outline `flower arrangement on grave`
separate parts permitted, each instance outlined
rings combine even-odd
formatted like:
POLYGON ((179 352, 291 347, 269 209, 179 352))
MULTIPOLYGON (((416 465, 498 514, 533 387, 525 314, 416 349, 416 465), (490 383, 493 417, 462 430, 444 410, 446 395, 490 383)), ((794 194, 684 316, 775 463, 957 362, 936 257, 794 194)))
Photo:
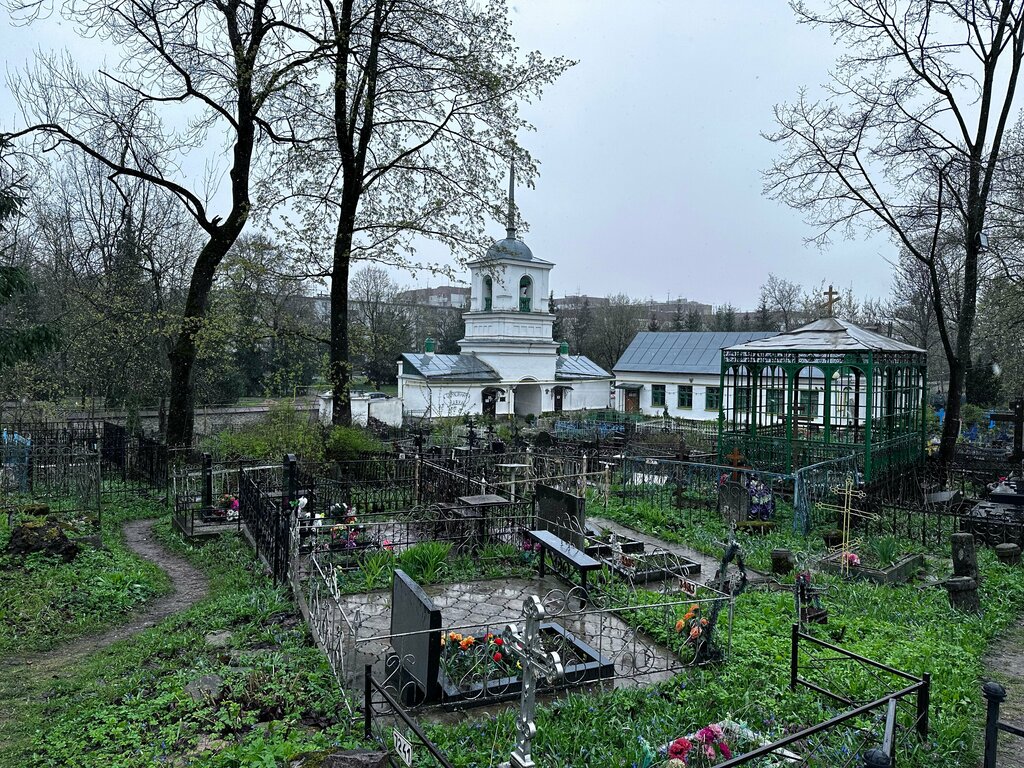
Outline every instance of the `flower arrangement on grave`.
POLYGON ((237 519, 239 512, 239 501, 237 497, 232 494, 224 494, 219 503, 218 508, 225 517, 229 520, 233 520, 237 519))
POLYGON ((861 559, 855 552, 845 552, 842 556, 842 563, 847 567, 859 567, 861 564, 861 559))
POLYGON ((535 542, 524 536, 522 547, 523 561, 527 564, 532 566, 536 563, 543 546, 539 542, 535 542))
POLYGON ((679 737, 669 744, 667 753, 669 758, 665 766, 672 768, 680 768, 684 765, 688 768, 695 768, 707 766, 712 766, 721 759, 727 760, 732 757, 732 752, 726 740, 723 729, 717 724, 709 724, 695 733, 687 737, 679 737))
POLYGON ((490 632, 479 638, 472 635, 453 632, 441 634, 441 650, 440 665, 446 676, 460 686, 502 678, 518 676, 522 665, 504 650, 504 638, 490 632))
POLYGON ((762 481, 753 477, 748 480, 748 491, 750 502, 748 520, 770 521, 775 515, 775 499, 770 487, 762 481))
POLYGON ((701 605, 695 602, 689 606, 687 613, 675 623, 675 632, 684 638, 684 645, 700 646, 710 632, 710 619, 705 615, 701 605))
POLYGON ((337 522, 330 529, 330 544, 332 550, 350 550, 365 549, 374 543, 365 526, 359 523, 356 508, 343 503, 333 504, 330 510, 330 517, 337 522))

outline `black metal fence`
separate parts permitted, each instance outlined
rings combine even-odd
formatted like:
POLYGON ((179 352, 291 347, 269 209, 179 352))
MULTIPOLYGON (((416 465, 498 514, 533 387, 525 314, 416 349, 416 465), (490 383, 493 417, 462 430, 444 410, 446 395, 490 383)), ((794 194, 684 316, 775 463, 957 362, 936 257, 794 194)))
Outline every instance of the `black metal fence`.
POLYGON ((407 750, 408 765, 413 763, 413 749, 416 749, 415 765, 420 766, 439 766, 443 768, 453 768, 453 764, 439 747, 432 742, 419 725, 405 710, 401 704, 384 685, 380 684, 373 675, 373 665, 366 665, 364 673, 364 699, 363 703, 364 739, 375 741, 386 750, 400 753, 407 750), (407 732, 413 734, 411 739, 406 737, 407 732), (390 726, 391 732, 386 731, 390 726))
POLYGON ((790 734, 721 763, 721 768, 760 764, 768 757, 788 766, 819 766, 831 768, 847 768, 852 766, 901 764, 927 738, 929 727, 930 677, 928 673, 917 676, 869 659, 801 632, 798 625, 793 625, 791 641, 790 689, 807 688, 847 709, 821 723, 790 734))
MULTIPOLYGON (((1020 738, 1024 738, 1024 728, 1000 720, 1000 708, 1002 703, 1006 698, 1006 690, 1001 684, 995 681, 987 681, 982 688, 983 695, 986 700, 986 722, 984 740, 984 757, 983 768, 997 768, 997 759, 999 748, 999 731, 1020 738)), ((1016 754, 1020 752, 1019 748, 1011 751, 1016 754)))

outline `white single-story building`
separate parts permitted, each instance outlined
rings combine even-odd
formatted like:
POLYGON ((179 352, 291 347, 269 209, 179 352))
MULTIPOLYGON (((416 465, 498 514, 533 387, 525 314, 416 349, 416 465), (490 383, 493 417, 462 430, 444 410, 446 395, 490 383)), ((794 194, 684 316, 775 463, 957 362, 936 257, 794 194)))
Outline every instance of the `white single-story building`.
POLYGON ((471 287, 469 311, 463 314, 466 324, 465 337, 459 342, 460 354, 435 354, 433 340, 426 339, 422 353, 404 353, 398 364, 398 394, 407 415, 430 418, 468 415, 537 417, 544 413, 608 408, 612 375, 584 356, 568 354, 568 345, 553 340, 554 315, 548 313, 549 275, 554 263, 535 257, 529 247, 517 237, 513 215, 514 200, 510 183, 509 217, 506 238, 492 245, 485 256, 470 263, 471 287))
POLYGON ((616 379, 615 408, 626 413, 641 413, 652 416, 662 416, 667 412, 670 417, 703 420, 717 420, 721 404, 721 352, 723 348, 773 336, 775 332, 754 331, 750 332, 639 332, 613 368, 616 379))

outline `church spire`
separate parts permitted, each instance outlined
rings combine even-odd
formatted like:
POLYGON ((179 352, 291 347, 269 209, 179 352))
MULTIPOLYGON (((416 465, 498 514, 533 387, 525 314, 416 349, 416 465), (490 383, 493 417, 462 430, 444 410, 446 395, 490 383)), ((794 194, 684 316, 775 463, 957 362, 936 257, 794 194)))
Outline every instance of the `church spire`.
POLYGON ((517 235, 516 231, 514 210, 515 206, 514 195, 515 174, 514 169, 514 159, 510 165, 509 193, 508 200, 508 210, 506 230, 507 234, 507 239, 516 239, 517 235))

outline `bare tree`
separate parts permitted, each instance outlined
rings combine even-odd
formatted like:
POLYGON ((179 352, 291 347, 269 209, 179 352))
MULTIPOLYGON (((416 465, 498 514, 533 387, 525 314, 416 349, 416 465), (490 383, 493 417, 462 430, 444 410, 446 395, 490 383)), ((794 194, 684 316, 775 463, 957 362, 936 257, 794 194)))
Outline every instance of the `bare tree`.
POLYGON ((975 324, 986 220, 1013 108, 1024 51, 1024 4, 1019 0, 834 0, 818 10, 800 0, 791 3, 800 22, 827 28, 835 41, 850 51, 838 59, 822 102, 812 102, 803 93, 795 103, 777 106, 774 113, 780 129, 766 137, 783 148, 783 156, 766 172, 766 191, 804 213, 823 244, 837 231, 849 231, 859 226, 885 232, 928 269, 938 330, 949 368, 950 380, 941 452, 945 461, 953 456, 959 425, 960 402, 975 324), (945 281, 938 255, 946 237, 957 244, 956 284, 945 281), (947 295, 956 292, 957 322, 952 327, 946 322, 947 295))
POLYGON ((598 364, 610 371, 624 352, 637 333, 645 327, 645 306, 643 300, 634 300, 623 294, 608 296, 607 304, 594 308, 593 313, 594 317, 591 346, 592 354, 598 364))
MULTIPOLYGON (((193 432, 196 337, 203 325, 217 268, 245 225, 251 211, 250 190, 256 145, 278 137, 280 128, 272 118, 273 104, 308 58, 307 37, 293 25, 294 10, 286 0, 200 0, 196 2, 141 0, 62 0, 59 12, 85 34, 109 38, 117 45, 122 58, 117 71, 101 70, 87 77, 68 58, 38 56, 36 68, 13 81, 12 88, 29 125, 9 135, 13 139, 32 135, 45 150, 70 145, 106 166, 110 179, 131 178, 153 185, 178 201, 200 226, 206 238, 195 259, 175 341, 170 350, 170 409, 167 439, 174 444, 190 444, 193 432), (209 200, 216 190, 191 186, 182 167, 195 160, 187 156, 211 145, 227 146, 228 170, 215 181, 227 180, 227 215, 214 214, 209 200), (187 122, 181 119, 183 107, 190 111, 187 122)), ((8 8, 30 20, 45 7, 40 0, 7 0, 8 8)))
POLYGON ((407 309, 398 302, 399 286, 391 279, 385 269, 375 265, 366 265, 353 274, 350 287, 352 333, 356 336, 356 358, 361 359, 367 378, 379 389, 382 384, 395 382, 397 374, 397 362, 403 350, 407 350, 412 341, 408 332, 410 324, 407 309))
POLYGON ((307 26, 324 48, 325 83, 298 93, 302 103, 295 111, 305 116, 311 141, 295 148, 292 158, 296 172, 283 200, 302 215, 312 250, 332 254, 321 270, 331 277, 331 311, 330 378, 335 423, 348 424, 352 415, 348 394, 351 375, 348 313, 350 268, 358 258, 407 266, 417 238, 440 240, 460 256, 479 255, 488 218, 501 215, 501 181, 513 157, 520 176, 529 182, 535 173, 534 162, 515 142, 517 132, 529 126, 518 115, 516 101, 533 98, 572 63, 562 59, 546 59, 534 52, 518 60, 504 2, 490 2, 483 11, 472 0, 321 0, 319 23, 307 26))
POLYGON ((802 292, 800 285, 778 277, 773 274, 769 274, 768 280, 761 288, 759 306, 764 308, 766 313, 770 313, 775 325, 781 325, 782 331, 788 331, 796 326, 795 317, 802 292))

